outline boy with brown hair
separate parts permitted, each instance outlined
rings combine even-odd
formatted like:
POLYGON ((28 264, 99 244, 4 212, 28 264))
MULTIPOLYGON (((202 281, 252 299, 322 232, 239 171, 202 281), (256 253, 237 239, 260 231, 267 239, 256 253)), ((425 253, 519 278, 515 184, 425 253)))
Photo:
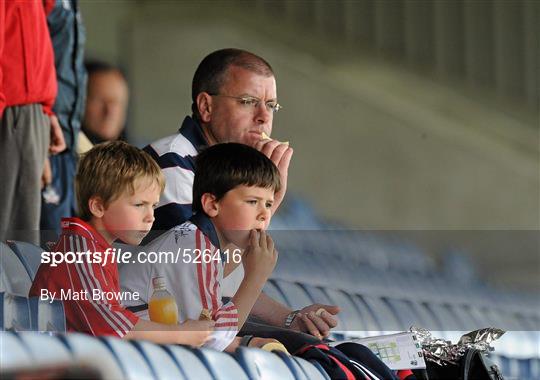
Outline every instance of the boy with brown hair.
POLYGON ((75 182, 80 218, 66 218, 62 220, 62 232, 54 249, 55 253, 63 254, 64 262, 44 261, 47 255, 42 255, 42 262, 30 291, 29 296, 39 296, 43 299, 61 299, 64 303, 68 330, 83 332, 94 335, 111 335, 129 339, 143 339, 159 343, 187 344, 201 346, 208 338, 215 322, 187 320, 182 325, 166 325, 140 319, 136 315, 124 308, 120 301, 130 297, 137 298, 137 294, 122 294, 120 290, 117 263, 111 245, 116 239, 137 246, 150 229, 154 220, 154 209, 164 188, 164 178, 158 166, 148 154, 124 142, 117 142, 98 144, 80 159, 75 182), (77 260, 68 260, 69 256, 77 260))
MULTIPOLYGON (((235 143, 222 143, 207 148, 197 155, 193 191, 193 209, 195 213, 190 220, 171 229, 144 247, 147 252, 180 253, 177 260, 148 263, 128 263, 120 268, 123 291, 141 293, 140 301, 128 301, 130 306, 135 307, 145 318, 151 294, 152 279, 158 276, 164 278, 168 289, 176 300, 181 319, 198 318, 206 309, 215 323, 215 330, 205 346, 220 350, 234 351, 240 342, 240 338, 235 338, 244 323, 274 268, 278 255, 271 237, 265 232, 270 223, 275 193, 279 191, 281 186, 278 169, 265 155, 246 145, 235 143), (238 289, 232 298, 224 302, 222 298, 221 286, 226 266, 241 263, 244 267, 245 275, 238 289)), ((257 346, 276 341, 272 339, 254 338, 251 346, 257 346)))

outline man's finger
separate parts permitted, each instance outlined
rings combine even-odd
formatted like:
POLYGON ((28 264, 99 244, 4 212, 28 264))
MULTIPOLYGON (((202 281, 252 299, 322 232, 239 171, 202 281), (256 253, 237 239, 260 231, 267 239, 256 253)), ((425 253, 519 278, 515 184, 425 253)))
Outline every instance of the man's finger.
POLYGON ((274 163, 277 167, 280 162, 284 154, 289 148, 289 146, 285 144, 279 144, 272 152, 270 158, 274 163))
POLYGON ((319 305, 319 307, 324 309, 325 310, 329 313, 333 315, 339 314, 340 310, 339 306, 331 305, 319 305))
POLYGON ((284 152, 279 161, 277 164, 278 170, 279 168, 280 173, 286 173, 288 170, 293 153, 293 148, 289 147, 284 151, 284 152))
POLYGON ((321 310, 323 310, 319 315, 320 318, 331 328, 333 328, 337 326, 337 319, 331 314, 327 311, 323 309, 321 310))
POLYGON ((308 332, 319 339, 322 339, 322 337, 319 332, 319 331, 315 325, 311 320, 306 314, 300 314, 300 316, 305 325, 308 332))
POLYGON ((271 140, 267 142, 262 146, 261 152, 267 156, 269 158, 271 158, 273 152, 280 144, 280 142, 275 140, 271 140))
POLYGON ((324 337, 328 336, 329 334, 330 327, 326 322, 321 316, 317 316, 315 312, 311 312, 307 315, 311 321, 316 327, 320 334, 324 337))

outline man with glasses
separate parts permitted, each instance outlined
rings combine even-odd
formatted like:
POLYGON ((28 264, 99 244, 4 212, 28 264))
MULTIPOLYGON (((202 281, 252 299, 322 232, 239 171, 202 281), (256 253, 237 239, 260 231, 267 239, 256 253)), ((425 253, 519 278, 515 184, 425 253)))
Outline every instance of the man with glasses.
MULTIPOLYGON (((274 114, 281 108, 277 101, 276 81, 271 66, 262 58, 252 53, 238 49, 223 49, 211 53, 202 60, 194 75, 192 86, 192 116, 185 118, 178 133, 161 139, 145 147, 146 151, 151 154, 161 167, 166 177, 166 187, 155 213, 154 229, 163 232, 188 220, 192 215, 192 192, 194 173, 194 158, 203 148, 219 143, 232 142, 241 143, 254 147, 270 158, 279 169, 282 188, 275 196, 272 212, 274 213, 281 203, 286 192, 288 168, 294 150, 287 143, 283 143, 264 137, 271 135, 274 114)), ((252 314, 271 325, 307 332, 319 338, 328 335, 330 329, 336 326, 336 321, 333 315, 340 311, 337 307, 317 304, 308 306, 298 311, 293 311, 262 293, 252 310, 252 314)))

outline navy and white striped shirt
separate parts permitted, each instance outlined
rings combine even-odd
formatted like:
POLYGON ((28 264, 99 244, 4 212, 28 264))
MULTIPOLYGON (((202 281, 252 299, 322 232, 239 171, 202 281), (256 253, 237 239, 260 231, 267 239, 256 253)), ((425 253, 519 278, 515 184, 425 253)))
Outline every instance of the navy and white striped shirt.
POLYGON ((192 117, 186 116, 178 133, 161 139, 145 147, 144 150, 152 156, 161 168, 166 180, 166 186, 155 213, 155 221, 152 228, 154 230, 165 231, 183 223, 192 217, 192 198, 195 158, 199 152, 207 146, 201 127, 192 117))

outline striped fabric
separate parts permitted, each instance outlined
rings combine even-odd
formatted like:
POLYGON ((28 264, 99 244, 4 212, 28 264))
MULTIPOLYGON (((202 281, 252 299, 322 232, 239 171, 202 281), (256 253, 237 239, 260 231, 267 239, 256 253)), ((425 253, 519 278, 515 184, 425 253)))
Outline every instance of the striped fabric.
MULTIPOLYGON (((168 231, 144 247, 146 253, 153 252, 162 253, 160 262, 152 263, 135 262, 123 264, 120 268, 121 289, 126 292, 138 292, 141 296, 140 302, 131 302, 128 306, 141 310, 140 305, 148 304, 153 292, 152 285, 152 279, 158 276, 164 277, 167 289, 175 298, 179 309, 180 322, 190 319, 197 320, 203 309, 208 309, 216 322, 214 331, 211 340, 204 345, 219 350, 223 350, 232 342, 238 331, 238 310, 232 301, 223 304, 222 297, 221 283, 223 279, 223 258, 218 251, 219 243, 215 230, 210 220, 204 215, 197 214, 188 221, 168 231)), ((147 307, 142 307, 143 311, 137 313, 140 317, 148 318, 147 307)))
POLYGON ((152 230, 166 231, 188 220, 192 215, 192 191, 194 176, 194 160, 198 153, 207 146, 207 144, 200 127, 195 120, 188 116, 184 120, 178 133, 161 139, 145 147, 144 150, 151 155, 161 168, 166 179, 166 186, 155 213, 155 220, 152 230))
POLYGON ((137 316, 124 308, 120 301, 120 291, 117 264, 107 261, 104 266, 98 262, 87 261, 98 261, 96 252, 105 253, 108 249, 112 249, 102 236, 89 225, 78 218, 63 218, 62 223, 62 232, 53 252, 90 252, 89 256, 92 260, 83 259, 73 263, 61 263, 55 266, 43 262, 39 268, 28 296, 37 296, 43 298, 43 289, 49 290, 52 299, 63 300, 68 331, 75 331, 84 332, 95 336, 108 335, 122 337, 131 330, 138 320, 137 316))

